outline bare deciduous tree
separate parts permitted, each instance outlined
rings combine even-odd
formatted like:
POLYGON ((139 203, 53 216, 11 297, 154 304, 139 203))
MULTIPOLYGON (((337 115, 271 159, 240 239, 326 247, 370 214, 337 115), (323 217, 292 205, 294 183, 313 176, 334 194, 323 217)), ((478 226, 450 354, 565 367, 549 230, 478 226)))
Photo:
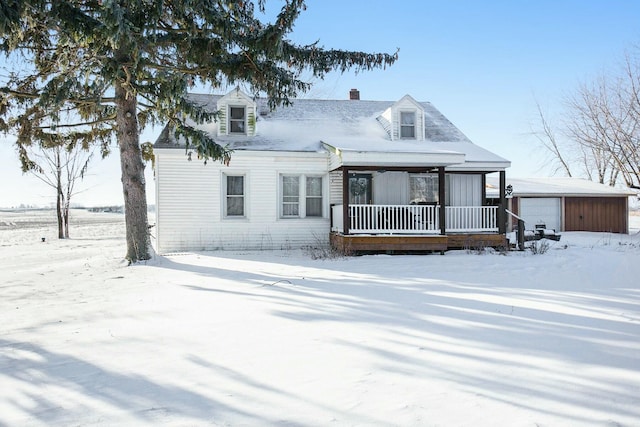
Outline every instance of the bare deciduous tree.
POLYGON ((603 73, 592 81, 580 84, 572 93, 565 97, 565 109, 563 113, 563 126, 558 130, 553 130, 538 103, 537 106, 541 129, 534 133, 543 147, 549 152, 562 170, 569 176, 575 176, 578 168, 591 180, 612 186, 621 179, 628 188, 640 189, 640 62, 638 57, 628 54, 624 57, 623 66, 616 72, 603 73), (555 136, 559 132, 565 137, 560 140, 555 136))
POLYGON ((569 148, 566 143, 559 142, 553 127, 547 119, 540 104, 536 101, 537 113, 537 117, 539 120, 539 129, 532 129, 532 133, 543 147, 550 153, 552 162, 556 164, 555 171, 562 170, 567 176, 571 177, 572 174, 569 157, 569 148))
POLYGON ((85 176, 90 161, 93 153, 80 145, 66 146, 62 144, 56 144, 48 147, 35 145, 25 148, 29 157, 32 161, 27 171, 44 183, 56 190, 56 210, 58 226, 58 235, 59 239, 69 238, 69 213, 71 197, 75 194, 77 181, 85 176))
MULTIPOLYGON (((602 74, 597 80, 579 85, 575 92, 566 98, 567 112, 565 121, 567 134, 575 142, 579 144, 584 155, 584 160, 593 174, 592 179, 604 184, 615 185, 620 173, 624 171, 626 167, 623 157, 626 155, 623 147, 628 136, 626 128, 634 119, 627 114, 623 94, 624 82, 618 78, 613 79, 602 74)), ((626 180, 627 186, 632 186, 626 180)))

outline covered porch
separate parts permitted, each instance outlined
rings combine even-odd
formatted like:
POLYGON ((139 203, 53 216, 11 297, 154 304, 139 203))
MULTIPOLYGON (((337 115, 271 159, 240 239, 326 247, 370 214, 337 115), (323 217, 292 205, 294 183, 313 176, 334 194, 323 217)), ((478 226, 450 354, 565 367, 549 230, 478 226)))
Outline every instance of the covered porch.
MULTIPOLYGON (((341 181, 340 200, 334 197, 331 207, 331 246, 346 253, 361 252, 420 252, 443 251, 460 248, 506 247, 505 170, 496 171, 500 174, 501 197, 496 202, 486 198, 485 185, 486 174, 495 171, 447 171, 444 166, 421 167, 393 166, 380 167, 370 166, 343 166, 332 172, 332 182, 341 181), (410 182, 408 196, 403 203, 385 203, 385 195, 397 201, 404 185, 403 177, 410 182), (376 191, 366 187, 375 185, 369 175, 378 177, 390 171, 397 173, 394 179, 377 180, 378 186, 387 186, 376 191), (424 177, 428 178, 426 182, 438 186, 426 197, 422 188, 413 188, 425 183, 424 177), (454 184, 458 181, 472 183, 462 190, 454 184), (354 191, 354 186, 365 187, 362 191, 354 191), (474 203, 464 204, 466 200, 474 203)), ((337 187, 332 192, 337 195, 337 187)))

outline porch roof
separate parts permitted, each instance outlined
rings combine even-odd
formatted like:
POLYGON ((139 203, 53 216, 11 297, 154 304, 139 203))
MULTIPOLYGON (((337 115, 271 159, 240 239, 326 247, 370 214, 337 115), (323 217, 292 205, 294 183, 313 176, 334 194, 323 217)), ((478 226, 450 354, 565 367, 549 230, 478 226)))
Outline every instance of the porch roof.
POLYGON ((369 141, 369 147, 365 151, 354 148, 340 148, 325 142, 322 143, 330 153, 330 158, 331 169, 336 169, 344 166, 401 167, 448 166, 461 164, 465 163, 465 153, 429 147, 424 143, 417 145, 408 143, 396 144, 390 149, 389 145, 377 146, 369 141))

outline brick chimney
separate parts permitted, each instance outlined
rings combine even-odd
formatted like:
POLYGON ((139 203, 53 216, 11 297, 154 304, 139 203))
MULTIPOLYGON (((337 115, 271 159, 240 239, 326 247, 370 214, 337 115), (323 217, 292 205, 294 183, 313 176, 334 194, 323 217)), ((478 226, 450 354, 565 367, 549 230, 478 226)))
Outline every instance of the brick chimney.
POLYGON ((355 89, 351 89, 349 93, 349 99, 352 100, 360 100, 360 94, 359 90, 354 88, 355 89))

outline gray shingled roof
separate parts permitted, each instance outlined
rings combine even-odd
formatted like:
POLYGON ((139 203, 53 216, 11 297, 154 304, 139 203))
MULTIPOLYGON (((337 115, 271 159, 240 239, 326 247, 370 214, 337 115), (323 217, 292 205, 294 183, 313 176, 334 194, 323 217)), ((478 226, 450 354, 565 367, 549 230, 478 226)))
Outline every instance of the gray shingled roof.
MULTIPOLYGON (((234 150, 295 151, 324 151, 322 142, 344 150, 390 152, 435 152, 450 151, 465 153, 467 161, 488 162, 507 162, 506 160, 474 144, 438 110, 430 102, 419 102, 425 113, 425 141, 391 141, 383 125, 377 118, 397 101, 337 100, 295 99, 291 106, 278 108, 269 112, 266 99, 260 98, 256 101, 258 105, 258 117, 256 125, 256 135, 252 137, 216 137, 217 142, 234 150)), ((221 95, 190 94, 188 98, 214 112, 221 95)), ((184 145, 176 141, 170 131, 165 128, 155 143, 155 148, 184 148, 184 145)), ((201 127, 213 133, 217 131, 216 123, 201 127)))

